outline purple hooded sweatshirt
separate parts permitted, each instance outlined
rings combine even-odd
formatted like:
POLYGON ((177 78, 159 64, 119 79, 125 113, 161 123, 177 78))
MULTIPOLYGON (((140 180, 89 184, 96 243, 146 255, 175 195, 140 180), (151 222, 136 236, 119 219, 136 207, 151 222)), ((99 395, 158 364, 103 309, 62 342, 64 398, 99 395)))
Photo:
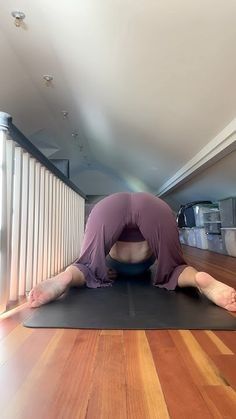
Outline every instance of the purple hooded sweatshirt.
POLYGON ((156 270, 153 280, 153 285, 171 290, 176 288, 179 275, 188 266, 184 260, 180 243, 177 225, 176 221, 170 208, 164 201, 149 193, 116 193, 105 198, 95 205, 88 218, 87 222, 80 256, 73 264, 84 274, 87 287, 94 288, 111 286, 113 282, 107 275, 108 268, 106 264, 106 258, 112 246, 118 241, 136 242, 146 240, 156 259, 157 259, 156 270))

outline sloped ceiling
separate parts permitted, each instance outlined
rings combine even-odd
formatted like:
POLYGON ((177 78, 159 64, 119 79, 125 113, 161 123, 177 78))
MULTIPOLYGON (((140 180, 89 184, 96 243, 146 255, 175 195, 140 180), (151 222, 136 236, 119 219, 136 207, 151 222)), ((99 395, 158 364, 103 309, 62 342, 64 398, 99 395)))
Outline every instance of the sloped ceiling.
POLYGON ((11 114, 15 125, 43 151, 47 149, 47 156, 55 158, 66 158, 70 160, 71 178, 85 194, 102 195, 123 190, 145 190, 156 192, 223 130, 236 119, 236 53, 236 0, 201 0, 197 1, 181 0, 128 0, 70 0, 58 2, 45 0, 0 0, 0 51, 1 57, 0 76, 0 109, 11 114), (11 15, 13 10, 23 11, 26 15, 23 27, 17 28, 11 15), (53 83, 47 87, 43 80, 45 74, 53 75, 53 83), (62 111, 68 111, 68 118, 63 117, 62 111))

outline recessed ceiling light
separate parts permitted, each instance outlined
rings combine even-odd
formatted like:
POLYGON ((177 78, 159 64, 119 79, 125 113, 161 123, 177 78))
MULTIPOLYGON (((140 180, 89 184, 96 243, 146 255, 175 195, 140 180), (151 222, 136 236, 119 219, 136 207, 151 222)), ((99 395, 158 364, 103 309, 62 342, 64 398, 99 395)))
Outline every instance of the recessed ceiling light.
POLYGON ((61 111, 63 115, 63 117, 64 119, 68 118, 68 112, 66 111, 61 111))
POLYGON ((43 78, 46 82, 47 83, 51 83, 53 79, 53 76, 51 75, 44 75, 43 78))
POLYGON ((20 27, 22 23, 25 18, 25 14, 22 12, 18 11, 14 11, 10 14, 15 18, 15 26, 20 27))
POLYGON ((74 139, 76 139, 78 136, 78 132, 74 132, 71 134, 74 139))

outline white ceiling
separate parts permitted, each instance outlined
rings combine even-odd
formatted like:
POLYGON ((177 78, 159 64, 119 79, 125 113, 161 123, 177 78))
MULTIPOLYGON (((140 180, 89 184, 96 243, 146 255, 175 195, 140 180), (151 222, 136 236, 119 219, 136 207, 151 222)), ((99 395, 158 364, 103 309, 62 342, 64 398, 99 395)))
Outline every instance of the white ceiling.
POLYGON ((70 0, 57 2, 45 0, 0 0, 0 109, 10 113, 16 126, 24 132, 45 154, 54 158, 70 158, 72 180, 87 194, 103 195, 121 190, 145 190, 156 191, 224 129, 236 117, 236 50, 236 0, 230 0, 158 0, 70 0), (11 13, 14 9, 26 13, 25 25, 20 28, 15 27, 11 13), (52 74, 54 78, 52 87, 46 86, 42 78, 44 74, 52 74), (62 110, 69 111, 69 118, 63 119, 62 110), (72 136, 73 131, 78 133, 76 141, 72 136))

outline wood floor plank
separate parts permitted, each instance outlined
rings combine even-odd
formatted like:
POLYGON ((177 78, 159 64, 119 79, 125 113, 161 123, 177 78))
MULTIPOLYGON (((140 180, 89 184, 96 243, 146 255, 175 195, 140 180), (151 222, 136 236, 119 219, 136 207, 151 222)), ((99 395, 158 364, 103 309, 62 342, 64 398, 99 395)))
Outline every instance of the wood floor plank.
POLYGON ((156 371, 150 348, 144 331, 124 331, 125 363, 126 363, 127 405, 127 417, 130 419, 162 419, 169 418, 169 415, 161 386, 156 371))
POLYGON ((217 367, 221 372, 221 374, 225 381, 235 390, 236 390, 236 355, 219 355, 217 356, 211 356, 214 361, 214 362, 217 367))
POLYGON ((146 334, 148 341, 153 343, 154 342, 158 343, 158 348, 175 348, 175 345, 173 340, 170 335, 168 330, 146 330, 146 334))
POLYGON ((214 331, 215 335, 225 343, 230 349, 235 355, 236 353, 236 331, 230 331, 232 332, 226 331, 214 331))
POLYGON ((221 339, 212 331, 205 331, 205 333, 212 341, 222 354, 228 355, 232 355, 233 353, 221 339))
POLYGON ((34 366, 52 337, 54 333, 49 329, 43 329, 35 331, 29 335, 27 339, 23 341, 21 345, 18 349, 0 368, 0 411, 4 410, 4 408, 8 406, 14 396, 34 366))
POLYGON ((64 330, 56 330, 48 344, 44 349, 42 353, 30 372, 25 378, 15 395, 11 400, 11 402, 2 413, 2 418, 30 419, 33 417, 38 419, 46 417, 48 409, 56 391, 61 374, 62 369, 74 342, 78 331, 70 331, 65 335, 64 330))
POLYGON ((123 336, 123 330, 103 330, 100 332, 100 336, 107 336, 105 335, 114 336, 123 336))
POLYGON ((87 410, 89 397, 91 392, 93 377, 94 377, 95 361, 97 352, 99 337, 99 331, 93 330, 78 330, 76 338, 72 348, 61 372, 61 379, 47 414, 47 418, 64 419, 85 419, 87 410))
POLYGON ((6 338, 6 336, 12 332, 19 324, 19 321, 16 320, 10 317, 5 319, 4 318, 4 322, 3 319, 0 323, 0 343, 2 339, 6 338))
POLYGON ((205 385, 224 385, 225 383, 220 374, 216 366, 203 350, 199 344, 190 331, 184 330, 178 331, 170 330, 170 334, 175 343, 177 348, 190 372, 194 381, 198 386, 205 385))
POLYGON ((218 355, 223 354, 228 355, 232 355, 233 353, 231 349, 212 331, 208 331, 192 330, 191 332, 192 334, 205 352, 209 355, 213 354, 214 355, 218 355))
POLYGON ((216 366, 212 361, 207 355, 194 337, 190 331, 182 330, 184 331, 179 331, 180 334, 188 348, 190 353, 199 369, 209 385, 223 385, 225 384, 221 376, 219 371, 216 366))
POLYGON ((232 419, 236 417, 236 392, 232 388, 224 386, 204 386, 202 393, 204 398, 206 402, 210 408, 215 409, 215 418, 216 416, 216 412, 219 416, 219 418, 225 418, 232 419))
POLYGON ((162 340, 162 335, 157 331, 147 331, 146 333, 153 357, 161 385, 168 408, 171 419, 175 419, 190 418, 194 411, 194 419, 208 419, 213 417, 210 411, 206 405, 198 388, 192 379, 191 375, 185 365, 183 360, 174 344, 170 345, 165 345, 166 339, 162 340))
POLYGON ((33 329, 26 328, 21 325, 17 325, 5 338, 0 341, 0 367, 9 359, 11 358, 13 354, 17 352, 18 349, 29 336, 33 333, 33 329))
POLYGON ((92 387, 87 410, 86 419, 127 419, 126 400, 126 384, 125 375, 124 354, 123 335, 100 335, 98 347, 95 362, 95 367, 92 382, 92 387))

